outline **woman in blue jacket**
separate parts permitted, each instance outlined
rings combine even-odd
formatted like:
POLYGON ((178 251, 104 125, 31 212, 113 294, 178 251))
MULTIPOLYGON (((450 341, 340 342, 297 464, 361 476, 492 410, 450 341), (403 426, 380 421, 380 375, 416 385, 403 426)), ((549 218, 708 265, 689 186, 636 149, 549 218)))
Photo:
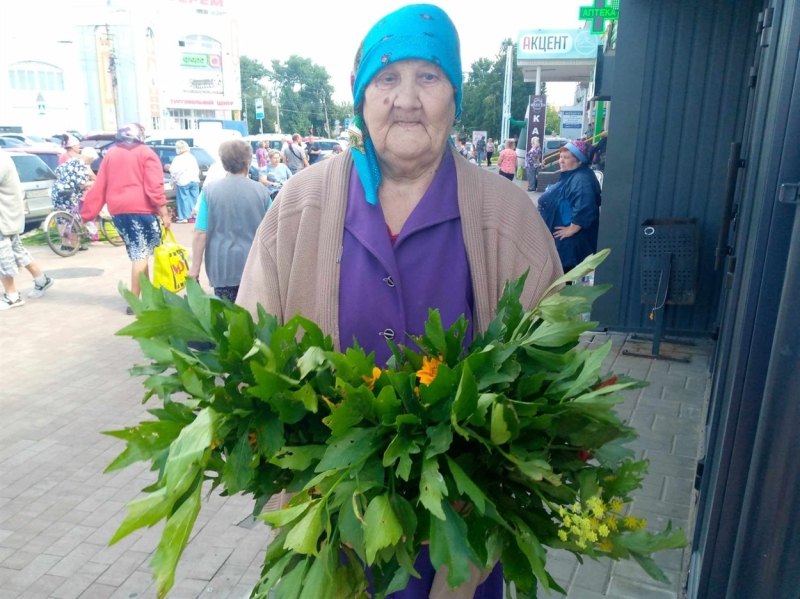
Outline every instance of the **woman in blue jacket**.
POLYGON ((578 140, 567 144, 560 149, 559 161, 561 173, 560 181, 548 187, 539 200, 539 210, 541 215, 554 237, 556 246, 565 273, 597 251, 599 212, 601 201, 601 189, 596 177, 589 167, 589 146, 585 142, 578 140))

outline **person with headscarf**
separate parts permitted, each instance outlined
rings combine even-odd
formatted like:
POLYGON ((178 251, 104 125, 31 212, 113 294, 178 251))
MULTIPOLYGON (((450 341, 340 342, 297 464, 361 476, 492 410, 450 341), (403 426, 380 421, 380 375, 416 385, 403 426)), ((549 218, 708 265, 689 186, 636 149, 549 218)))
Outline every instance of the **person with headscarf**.
MULTIPOLYGON (((91 165, 99 156, 95 149, 88 147, 82 149, 77 157, 69 159, 55 169, 56 179, 51 190, 51 198, 54 208, 76 214, 80 212, 83 197, 85 193, 95 182, 91 169, 91 165)), ((97 240, 97 228, 94 222, 88 221, 86 226, 93 241, 97 240)), ((77 237, 73 239, 62 238, 62 249, 67 249, 66 245, 74 246, 81 242, 77 237)), ((88 250, 88 245, 81 244, 79 250, 83 251, 88 250)))
POLYGON ((538 171, 541 166, 542 156, 542 150, 538 136, 532 136, 530 146, 526 153, 525 166, 526 166, 528 186, 527 191, 532 192, 536 191, 538 182, 538 171))
MULTIPOLYGON (((465 347, 489 326, 506 283, 529 271, 522 295, 524 309, 531 309, 562 272, 553 241, 527 194, 517 186, 461 158, 450 140, 450 132, 461 111, 463 77, 458 34, 447 13, 431 4, 402 7, 379 21, 367 34, 358 51, 352 80, 355 114, 349 133, 350 150, 289 178, 258 230, 242 278, 236 302, 256 315, 258 304, 282 323, 299 313, 317 323, 339 351, 357 343, 383 367, 392 355, 387 341, 413 346, 412 336, 422 335, 430 309, 438 309, 445 327, 451 327, 463 314, 469 323, 464 339, 465 347)), ((432 588, 440 588, 447 576, 433 568, 426 545, 414 565, 421 578, 411 578, 406 589, 391 596, 405 599, 429 597, 432 588)), ((486 599, 503 597, 502 568, 498 565, 491 571, 475 571, 468 590, 486 599)))
POLYGON ((85 222, 95 219, 105 203, 112 218, 113 224, 124 241, 132 265, 131 276, 131 290, 137 297, 140 293, 139 275, 144 274, 149 277, 149 259, 154 253, 155 248, 161 244, 162 227, 169 229, 171 225, 163 183, 163 167, 157 154, 145 144, 145 130, 140 124, 134 123, 120 128, 116 135, 117 143, 107 151, 101 163, 96 182, 85 195, 81 216, 85 222))
POLYGON ((58 162, 59 166, 71 159, 76 158, 80 155, 81 148, 80 147, 80 142, 75 136, 68 134, 64 134, 62 137, 62 147, 65 151, 59 155, 58 162))
POLYGON ((539 199, 539 211, 553 236, 564 272, 568 271, 579 264, 587 257, 597 251, 601 190, 598 180, 588 165, 591 148, 585 141, 576 140, 568 143, 559 150, 559 162, 561 173, 559 181, 549 186, 539 199))

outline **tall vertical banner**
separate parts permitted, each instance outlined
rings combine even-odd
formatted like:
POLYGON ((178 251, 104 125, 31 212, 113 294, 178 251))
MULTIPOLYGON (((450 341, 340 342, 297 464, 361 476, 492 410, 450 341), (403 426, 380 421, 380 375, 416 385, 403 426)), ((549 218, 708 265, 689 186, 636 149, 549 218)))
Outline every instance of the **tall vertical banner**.
POLYGON ((111 52, 110 41, 104 29, 100 25, 95 32, 100 95, 100 101, 103 125, 103 129, 107 131, 115 131, 118 129, 115 98, 115 91, 111 71, 111 52))
POLYGON ((161 117, 161 111, 159 95, 156 45, 152 28, 148 28, 145 42, 146 60, 146 68, 148 80, 148 84, 150 107, 150 115, 153 120, 161 117))
POLYGON ((546 96, 542 95, 533 95, 529 96, 528 129, 527 148, 531 148, 531 141, 533 137, 538 137, 540 144, 542 144, 544 140, 546 117, 546 96))

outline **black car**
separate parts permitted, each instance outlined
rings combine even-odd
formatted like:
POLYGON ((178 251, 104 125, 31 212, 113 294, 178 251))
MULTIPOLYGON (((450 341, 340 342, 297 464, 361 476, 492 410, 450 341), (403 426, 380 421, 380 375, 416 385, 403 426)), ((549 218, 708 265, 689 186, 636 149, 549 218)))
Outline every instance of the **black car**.
MULTIPOLYGON (((200 177, 201 187, 209 167, 216 161, 205 149, 197 147, 190 147, 189 151, 194 156, 198 163, 200 170, 200 177)), ((162 164, 165 168, 165 172, 168 172, 168 167, 177 155, 176 147, 172 145, 155 145, 150 146, 158 155, 162 164)))

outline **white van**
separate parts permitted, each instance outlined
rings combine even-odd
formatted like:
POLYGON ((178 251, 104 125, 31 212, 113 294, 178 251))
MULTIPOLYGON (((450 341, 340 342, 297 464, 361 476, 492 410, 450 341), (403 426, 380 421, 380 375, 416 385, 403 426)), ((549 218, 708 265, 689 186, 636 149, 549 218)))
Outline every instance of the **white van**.
POLYGON ((168 130, 154 131, 148 135, 145 143, 152 146, 161 145, 169 145, 174 146, 178 141, 183 140, 191 147, 198 147, 204 149, 216 159, 218 159, 219 149, 219 145, 223 142, 235 139, 242 139, 242 135, 239 131, 227 129, 215 129, 173 130, 168 130))

